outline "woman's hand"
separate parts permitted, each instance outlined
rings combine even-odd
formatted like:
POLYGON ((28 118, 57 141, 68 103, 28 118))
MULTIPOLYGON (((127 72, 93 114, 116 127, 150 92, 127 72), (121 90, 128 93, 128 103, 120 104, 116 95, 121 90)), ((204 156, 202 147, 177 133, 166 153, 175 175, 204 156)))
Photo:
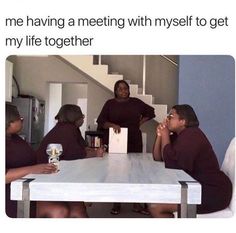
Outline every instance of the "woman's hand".
POLYGON ((121 130, 119 125, 113 124, 112 127, 115 133, 120 133, 121 130))
POLYGON ((167 125, 167 121, 165 120, 164 119, 163 123, 160 124, 157 128, 157 132, 160 136, 158 137, 161 137, 161 154, 160 152, 162 160, 164 160, 164 153, 163 155, 164 148, 166 145, 170 143, 170 132, 167 125))
POLYGON ((115 124, 111 122, 106 122, 103 124, 103 128, 106 129, 113 128, 113 129, 115 133, 120 133, 121 130, 119 125, 115 124))
POLYGON ((157 135, 157 136, 162 137, 164 137, 169 136, 170 132, 166 124, 167 123, 162 123, 160 124, 159 124, 156 131, 157 135))
POLYGON ((46 164, 39 164, 31 166, 31 172, 29 173, 36 174, 46 174, 55 173, 57 171, 57 167, 53 164, 48 163, 46 164))
POLYGON ((99 157, 103 157, 105 152, 105 148, 101 147, 99 148, 97 148, 96 151, 96 156, 99 157))
POLYGON ((48 174, 53 173, 57 171, 57 167, 53 164, 39 164, 35 165, 16 168, 10 169, 7 172, 5 176, 5 183, 7 184, 13 181, 23 177, 29 174, 48 174))
POLYGON ((161 124, 159 124, 156 129, 156 131, 157 137, 161 137, 161 124))

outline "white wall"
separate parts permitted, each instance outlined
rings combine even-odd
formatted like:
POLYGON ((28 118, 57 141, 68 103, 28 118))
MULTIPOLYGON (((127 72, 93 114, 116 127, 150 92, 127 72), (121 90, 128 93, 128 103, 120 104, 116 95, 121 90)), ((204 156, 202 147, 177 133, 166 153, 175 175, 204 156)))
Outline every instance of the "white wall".
POLYGON ((11 61, 6 60, 5 63, 5 101, 11 102, 12 100, 12 83, 13 67, 13 63, 9 62, 11 61))
POLYGON ((62 84, 58 83, 50 83, 49 86, 49 93, 48 112, 47 117, 45 120, 45 134, 52 129, 55 125, 57 121, 56 122, 55 117, 62 104, 62 84))
POLYGON ((82 126, 80 128, 81 133, 84 138, 85 138, 85 131, 88 129, 87 124, 87 101, 88 103, 87 98, 78 98, 77 100, 77 104, 81 109, 81 110, 85 117, 84 118, 84 122, 82 126))

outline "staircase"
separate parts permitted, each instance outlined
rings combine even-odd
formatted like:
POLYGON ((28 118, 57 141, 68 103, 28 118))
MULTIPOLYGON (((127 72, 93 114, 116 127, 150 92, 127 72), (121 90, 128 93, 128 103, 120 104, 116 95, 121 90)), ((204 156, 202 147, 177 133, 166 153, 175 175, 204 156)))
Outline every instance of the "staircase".
MULTIPOLYGON (((108 89, 113 92, 116 81, 123 79, 123 75, 117 74, 108 74, 108 65, 99 65, 93 64, 93 56, 91 55, 85 55, 81 56, 77 55, 64 55, 60 57, 62 58, 88 75, 93 79, 95 80, 108 89)), ((154 100, 152 95, 144 95, 142 94, 140 89, 139 89, 138 85, 129 83, 130 89, 130 96, 138 98, 147 104, 153 107, 155 110, 156 117, 153 119, 161 123, 166 116, 167 114, 167 105, 153 104, 154 100)))

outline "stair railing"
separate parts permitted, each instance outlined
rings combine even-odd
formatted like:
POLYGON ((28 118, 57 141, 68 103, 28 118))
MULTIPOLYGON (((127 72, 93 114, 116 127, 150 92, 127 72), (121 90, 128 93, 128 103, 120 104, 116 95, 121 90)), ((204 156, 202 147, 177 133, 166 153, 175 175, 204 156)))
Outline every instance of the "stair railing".
POLYGON ((143 82, 142 94, 145 95, 146 83, 146 55, 143 55, 143 77, 142 84, 143 82))
POLYGON ((100 54, 98 57, 98 65, 101 65, 102 61, 101 63, 102 57, 100 54))
POLYGON ((160 56, 171 63, 175 66, 178 67, 178 64, 170 58, 168 56, 164 55, 160 55, 160 56))

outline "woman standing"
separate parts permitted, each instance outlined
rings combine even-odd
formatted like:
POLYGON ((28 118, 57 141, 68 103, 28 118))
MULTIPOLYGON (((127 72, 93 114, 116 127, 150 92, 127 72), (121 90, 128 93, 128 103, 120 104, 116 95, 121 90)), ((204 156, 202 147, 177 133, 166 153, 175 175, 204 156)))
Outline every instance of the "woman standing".
POLYGON ((121 127, 128 127, 128 152, 142 152, 142 135, 140 127, 143 123, 155 117, 154 109, 139 99, 130 97, 129 86, 124 80, 120 80, 115 83, 114 90, 114 94, 115 98, 108 100, 105 104, 97 120, 98 125, 98 129, 103 130, 104 132, 104 143, 108 145, 109 132, 109 128, 113 128, 116 133, 119 133, 121 127))
MULTIPOLYGON (((177 105, 172 107, 170 113, 165 122, 157 127, 157 137, 154 146, 153 154, 154 160, 160 161, 163 160, 167 168, 182 169, 196 180, 202 185, 202 204, 197 206, 197 213, 201 214, 213 212, 221 210, 227 207, 230 202, 232 194, 232 185, 230 180, 220 169, 216 156, 210 143, 205 135, 198 126, 199 126, 199 121, 192 107, 188 105, 177 105), (175 133, 170 137, 170 132, 175 133)), ((163 218, 174 217, 173 212, 177 211, 177 204, 150 204, 149 209, 153 217, 158 217, 163 218)))
MULTIPOLYGON (((154 109, 139 99, 130 97, 129 87, 128 83, 123 80, 120 80, 115 83, 114 90, 114 94, 115 98, 108 100, 103 107, 101 112, 97 120, 98 125, 98 129, 104 131, 104 135, 103 142, 108 145, 109 132, 109 128, 113 128, 116 133, 119 133, 122 126, 128 128, 128 152, 142 152, 142 133, 140 127, 143 123, 155 117, 154 109)), ((120 203, 114 204, 111 214, 119 214, 120 210, 120 203)), ((136 204, 133 210, 137 212, 143 211, 136 204)))
MULTIPOLYGON (((6 192, 6 213, 8 217, 17 218, 17 201, 10 200, 10 184, 11 182, 29 174, 41 174, 39 173, 47 174, 52 173, 56 171, 56 167, 52 164, 36 164, 36 157, 34 152, 27 142, 22 139, 18 134, 22 128, 23 117, 22 119, 15 105, 6 104, 6 170, 5 174, 6 192)), ((31 202, 31 217, 35 217, 36 211, 36 207, 35 202, 31 202)), ((52 209, 51 215, 56 216, 58 211, 63 213, 64 208, 60 206, 56 209, 52 209)), ((59 216, 64 218, 63 214, 59 216)))

